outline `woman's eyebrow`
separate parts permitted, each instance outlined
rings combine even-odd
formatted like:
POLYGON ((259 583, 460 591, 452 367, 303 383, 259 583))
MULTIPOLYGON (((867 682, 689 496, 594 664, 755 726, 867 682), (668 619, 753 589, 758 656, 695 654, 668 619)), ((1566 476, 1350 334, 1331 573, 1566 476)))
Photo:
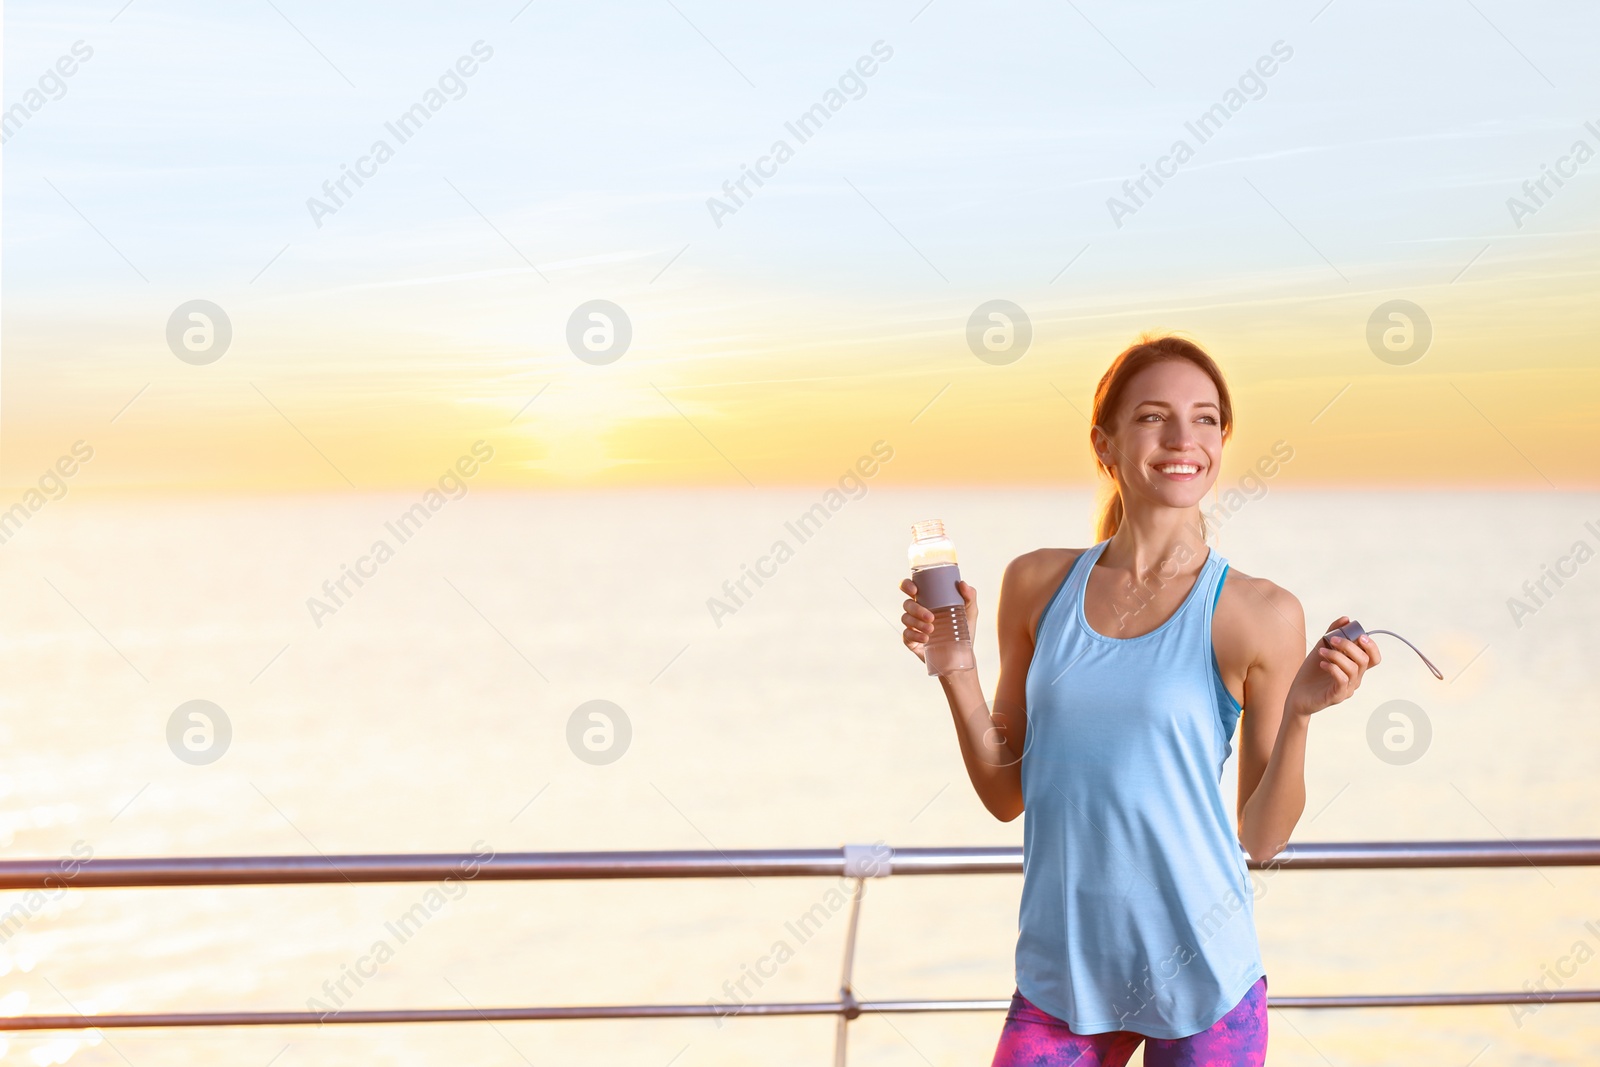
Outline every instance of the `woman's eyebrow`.
MULTIPOLYGON (((1165 401, 1159 400, 1148 399, 1139 401, 1135 406, 1137 407, 1148 405, 1171 409, 1172 405, 1165 401)), ((1196 407, 1208 407, 1220 411, 1219 405, 1213 402, 1207 401, 1202 401, 1192 405, 1196 407)))

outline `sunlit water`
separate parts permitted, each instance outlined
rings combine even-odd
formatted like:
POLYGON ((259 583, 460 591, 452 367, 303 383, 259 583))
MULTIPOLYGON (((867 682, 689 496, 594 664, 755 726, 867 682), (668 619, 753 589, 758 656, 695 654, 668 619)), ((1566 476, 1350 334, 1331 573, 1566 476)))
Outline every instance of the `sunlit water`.
MULTIPOLYGON (((1021 844, 1023 823, 993 821, 967 783, 940 690, 898 640, 906 544, 912 520, 943 517, 982 596, 978 654, 986 692, 995 686, 994 602, 1005 563, 1032 547, 1091 543, 1086 492, 872 489, 841 504, 803 544, 788 527, 823 490, 499 495, 476 489, 439 509, 403 544, 386 528, 420 496, 112 500, 78 494, 48 505, 0 549, 4 669, 0 833, 8 857, 497 850, 1021 844), (216 702, 232 725, 229 749, 209 766, 181 762, 166 741, 173 709, 194 698, 216 702), (595 698, 616 702, 632 724, 628 750, 608 766, 580 761, 566 740, 571 712, 595 698), (706 605, 781 538, 793 554, 719 620, 706 605), (306 602, 383 538, 395 550, 363 579, 315 622, 306 602)), ((757 1000, 824 999, 835 995, 846 912, 833 911, 835 879, 710 881, 362 886, 70 891, 57 900, 1 893, 0 1013, 305 1009, 313 998, 351 1008, 707 1001, 741 980, 757 1000), (828 919, 802 939, 791 924, 820 902, 828 919), (394 922, 425 914, 398 938, 394 922)), ((1444 684, 1393 641, 1357 697, 1316 717, 1299 841, 1595 836, 1600 562, 1587 562, 1517 627, 1506 602, 1580 540, 1600 548, 1600 496, 1555 494, 1273 493, 1227 517, 1217 547, 1240 570, 1272 579, 1299 595, 1314 633, 1341 613, 1406 634, 1443 669, 1444 684), (1434 732, 1425 756, 1406 766, 1381 761, 1367 743, 1368 718, 1396 697, 1422 706, 1434 732)), ((1264 881, 1256 913, 1273 994, 1522 989, 1583 944, 1600 954, 1600 880, 1585 868, 1277 874, 1264 881)), ((12 1036, 3 1062, 97 1064, 595 1063, 820 1065, 831 1061, 832 1019, 751 1019, 145 1031, 12 1036)), ((855 986, 861 997, 1009 997, 1020 876, 894 878, 867 886, 855 986)), ((1508 1007, 1272 1012, 1271 1063, 1557 1064, 1584 1061, 1600 1036, 1600 1007, 1549 1005, 1516 1019, 1508 1007)), ((851 1025, 854 1064, 987 1064, 1000 1014, 864 1018, 851 1025)), ((1600 955, 1559 980, 1567 989, 1600 987, 1600 955)))

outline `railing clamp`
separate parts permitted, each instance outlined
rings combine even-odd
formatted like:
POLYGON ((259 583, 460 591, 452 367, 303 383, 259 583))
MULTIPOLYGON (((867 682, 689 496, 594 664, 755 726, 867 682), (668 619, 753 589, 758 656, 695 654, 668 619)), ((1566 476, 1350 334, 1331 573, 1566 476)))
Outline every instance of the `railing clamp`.
POLYGON ((847 844, 843 845, 844 876, 848 878, 877 878, 889 876, 892 872, 893 849, 880 841, 873 844, 847 844))
POLYGON ((841 1015, 846 1020, 854 1020, 862 1014, 859 1001, 848 987, 840 989, 841 1015))

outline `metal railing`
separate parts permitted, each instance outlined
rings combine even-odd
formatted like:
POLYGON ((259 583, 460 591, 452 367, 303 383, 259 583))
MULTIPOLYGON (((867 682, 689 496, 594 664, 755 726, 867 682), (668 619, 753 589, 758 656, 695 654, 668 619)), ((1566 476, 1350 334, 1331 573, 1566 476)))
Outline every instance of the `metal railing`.
MULTIPOLYGON (((1017 847, 888 848, 884 846, 848 845, 838 849, 507 853, 484 858, 469 854, 445 854, 91 859, 67 876, 56 859, 0 861, 0 890, 415 882, 440 880, 475 865, 473 880, 500 881, 839 876, 855 880, 837 1000, 719 1005, 712 1003, 338 1011, 248 1011, 181 1013, 24 1015, 0 1017, 0 1031, 118 1028, 310 1025, 800 1015, 836 1015, 835 1064, 845 1065, 849 1021, 867 1014, 1006 1010, 1011 998, 858 1000, 851 988, 860 907, 867 879, 888 876, 1022 873, 1022 850, 1017 847)), ((1600 839, 1536 839, 1515 841, 1444 841, 1292 844, 1267 862, 1249 861, 1251 870, 1403 869, 1489 867, 1600 866, 1600 839)), ((1600 989, 1580 990, 1320 996, 1269 996, 1269 1006, 1281 1008, 1349 1008, 1600 1002, 1600 989)))

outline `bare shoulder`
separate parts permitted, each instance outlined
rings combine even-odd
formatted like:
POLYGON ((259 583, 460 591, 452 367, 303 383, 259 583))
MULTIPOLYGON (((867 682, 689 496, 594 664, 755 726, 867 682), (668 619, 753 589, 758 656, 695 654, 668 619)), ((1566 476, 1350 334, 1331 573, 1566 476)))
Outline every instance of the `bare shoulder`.
POLYGON ((1230 646, 1234 658, 1249 663, 1259 662, 1293 647, 1296 657, 1304 655, 1305 630, 1304 609, 1293 593, 1269 579, 1248 574, 1230 565, 1217 604, 1213 627, 1218 644, 1230 646))
POLYGON ((1256 614, 1288 610, 1299 614, 1302 610, 1299 600, 1293 593, 1267 578, 1253 576, 1230 564, 1226 575, 1223 596, 1233 598, 1243 610, 1256 614))
POLYGON ((1021 587, 1048 583, 1052 577, 1059 580, 1086 548, 1039 548, 1018 556, 1007 565, 1004 581, 1016 584, 1021 592, 1021 587))
POLYGON ((1000 609, 1002 627, 1015 628, 1028 637, 1030 643, 1037 630, 1038 621, 1050 597, 1059 587, 1072 565, 1086 549, 1082 548, 1040 548, 1018 556, 1007 566, 1003 576, 1000 609))

